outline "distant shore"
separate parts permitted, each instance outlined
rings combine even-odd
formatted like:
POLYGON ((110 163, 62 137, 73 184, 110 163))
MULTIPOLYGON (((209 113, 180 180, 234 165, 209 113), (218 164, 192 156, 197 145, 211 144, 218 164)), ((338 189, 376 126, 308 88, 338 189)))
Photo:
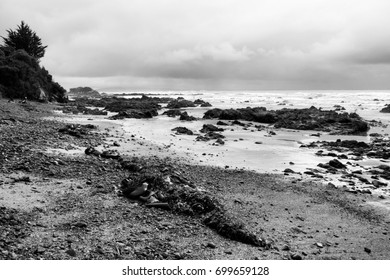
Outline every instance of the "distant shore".
POLYGON ((177 155, 168 155, 159 147, 148 144, 140 137, 133 137, 124 131, 120 124, 114 125, 103 117, 87 116, 74 116, 72 123, 92 124, 98 126, 79 137, 59 132, 70 119, 51 112, 57 106, 30 102, 26 105, 0 100, 1 120, 1 185, 0 216, 8 218, 10 222, 0 225, 8 235, 0 253, 0 259, 224 259, 390 259, 390 221, 388 213, 372 206, 380 199, 369 194, 351 193, 330 186, 273 174, 264 174, 236 169, 209 167, 189 162, 177 155), (198 216, 188 216, 163 209, 146 207, 141 203, 118 195, 117 191, 121 181, 129 175, 129 171, 122 169, 116 160, 87 156, 83 151, 91 145, 103 150, 116 150, 132 158, 129 146, 144 165, 169 166, 184 176, 195 185, 220 201, 231 215, 243 222, 245 226, 265 241, 269 246, 257 247, 223 237, 203 224, 198 216))

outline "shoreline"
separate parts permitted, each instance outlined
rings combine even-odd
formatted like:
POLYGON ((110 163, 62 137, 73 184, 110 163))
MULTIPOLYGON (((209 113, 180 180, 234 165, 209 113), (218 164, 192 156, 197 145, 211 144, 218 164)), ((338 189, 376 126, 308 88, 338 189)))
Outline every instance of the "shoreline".
MULTIPOLYGON (((287 259, 390 259, 388 244, 390 232, 388 215, 374 210, 365 203, 373 199, 370 195, 348 193, 333 187, 272 174, 261 174, 256 172, 186 164, 178 162, 174 158, 166 159, 156 158, 156 162, 172 165, 199 187, 206 190, 223 202, 228 211, 242 220, 247 227, 273 245, 269 249, 259 248, 224 238, 202 224, 197 217, 190 217, 164 210, 144 207, 141 203, 116 196, 116 187, 127 174, 115 161, 80 155, 54 154, 45 152, 45 147, 64 149, 69 146, 86 148, 88 144, 100 142, 103 148, 121 148, 113 145, 115 139, 120 145, 124 138, 110 138, 116 135, 122 137, 119 126, 106 125, 100 128, 100 133, 81 139, 60 135, 60 139, 52 138, 53 143, 47 143, 47 135, 42 135, 37 130, 34 141, 43 142, 29 151, 29 157, 44 153, 45 157, 27 170, 14 170, 12 162, 6 162, 7 172, 2 172, 1 185, 2 196, 8 195, 7 203, 18 197, 21 201, 14 205, 0 202, 1 206, 19 211, 22 228, 24 218, 33 220, 26 229, 26 238, 16 238, 18 244, 1 253, 0 259, 75 259, 287 259), (29 209, 25 205, 44 205, 29 209), (25 176, 30 179, 18 181, 25 176), (96 140, 104 136, 106 140, 96 140), (75 257, 70 249, 76 252, 75 257)), ((8 129, 12 126, 23 128, 27 125, 35 126, 35 118, 31 118, 32 124, 24 124, 26 118, 23 122, 2 124, 1 129, 11 133, 8 129)), ((18 143, 9 145, 20 145, 29 141, 22 133, 18 143)), ((15 111, 26 111, 17 104, 7 105, 3 103, 2 108, 15 105, 15 111)), ((48 121, 47 125, 48 132, 57 130, 60 124, 51 129, 48 121)), ((38 111, 45 105, 32 104, 38 111)), ((152 149, 149 159, 156 155, 152 149)), ((146 146, 145 151, 152 147, 146 146)))

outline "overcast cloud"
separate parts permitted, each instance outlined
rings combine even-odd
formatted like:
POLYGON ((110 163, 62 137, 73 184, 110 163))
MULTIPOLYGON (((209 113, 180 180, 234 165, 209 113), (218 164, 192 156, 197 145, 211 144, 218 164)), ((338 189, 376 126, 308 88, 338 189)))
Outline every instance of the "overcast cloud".
POLYGON ((15 29, 22 19, 39 35, 48 47, 42 63, 52 74, 56 80, 66 88, 77 86, 90 86, 104 91, 163 90, 230 90, 295 89, 390 89, 390 51, 390 1, 385 0, 227 0, 36 0, 0 0, 0 34, 5 37, 7 29, 15 29))

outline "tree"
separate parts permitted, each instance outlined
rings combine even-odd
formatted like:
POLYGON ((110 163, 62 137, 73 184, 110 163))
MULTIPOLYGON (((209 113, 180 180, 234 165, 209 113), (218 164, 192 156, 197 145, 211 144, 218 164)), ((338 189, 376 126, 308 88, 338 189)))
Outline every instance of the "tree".
POLYGON ((7 30, 8 34, 8 37, 1 36, 4 41, 4 46, 1 46, 2 49, 7 49, 16 50, 21 49, 25 50, 28 54, 38 60, 44 56, 47 46, 43 46, 40 38, 36 34, 35 32, 31 30, 29 26, 22 21, 16 30, 7 30))

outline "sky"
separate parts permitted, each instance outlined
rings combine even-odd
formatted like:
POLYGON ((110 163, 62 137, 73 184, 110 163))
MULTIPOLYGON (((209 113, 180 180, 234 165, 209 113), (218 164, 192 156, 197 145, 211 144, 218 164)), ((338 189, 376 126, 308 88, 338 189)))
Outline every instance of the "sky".
POLYGON ((279 90, 390 89, 390 1, 385 0, 106 0, 0 0, 0 36, 7 36, 7 29, 15 29, 23 19, 48 47, 41 63, 64 88, 87 86, 103 91, 203 90, 279 90))

